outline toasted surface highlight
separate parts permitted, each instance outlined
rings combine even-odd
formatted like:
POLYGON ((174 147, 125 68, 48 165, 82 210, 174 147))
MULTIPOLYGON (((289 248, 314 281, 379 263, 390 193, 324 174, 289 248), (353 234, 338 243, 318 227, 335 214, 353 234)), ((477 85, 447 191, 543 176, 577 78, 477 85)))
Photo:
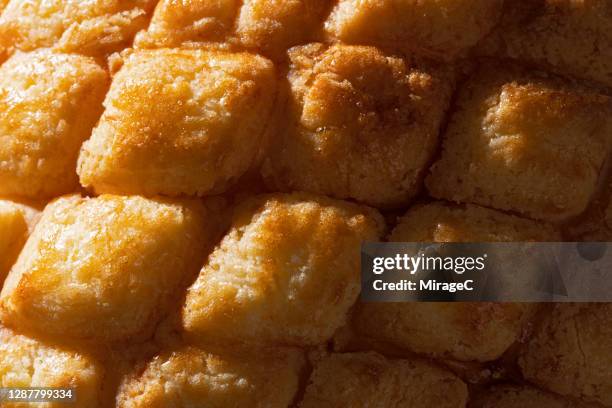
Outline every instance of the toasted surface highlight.
POLYGON ((104 103, 105 110, 90 139, 83 146, 77 167, 81 183, 99 193, 139 194, 148 195, 203 195, 224 190, 255 164, 267 140, 266 131, 271 119, 276 93, 276 84, 273 64, 262 57, 245 53, 231 53, 207 50, 160 49, 134 52, 125 56, 124 66, 117 73, 104 103))
POLYGON ((577 215, 585 210, 595 191, 612 143, 612 100, 590 88, 586 88, 553 76, 506 65, 483 65, 459 91, 456 111, 452 116, 444 138, 441 159, 433 165, 426 184, 432 196, 459 202, 470 202, 505 210, 515 211, 532 218, 553 221, 562 221, 577 215))
POLYGON ((324 26, 329 35, 345 43, 354 44, 364 44, 391 47, 412 51, 426 52, 437 58, 444 59, 454 59, 474 45, 494 27, 501 14, 503 1, 499 0, 427 0, 423 1, 411 0, 340 0, 334 8, 324 26))
POLYGON ((29 206, 8 200, 0 199, 0 288, 6 275, 17 258, 30 232, 37 221, 38 215, 38 210, 29 206))
POLYGON ((252 350, 231 349, 210 351, 186 346, 177 349, 163 351, 146 364, 143 370, 139 370, 125 379, 119 390, 117 401, 117 408, 154 408, 200 406, 211 408, 240 408, 244 407, 263 408, 285 408, 291 403, 298 388, 299 375, 305 360, 300 351, 288 349, 252 350))
POLYGON ((608 406, 612 405, 612 373, 609 369, 612 365, 612 303, 578 304, 563 303, 556 305, 554 310, 538 329, 525 348, 519 361, 524 377, 531 382, 556 393, 608 406))
POLYGON ((464 407, 468 398, 467 387, 462 381, 450 372, 420 360, 388 360, 374 352, 362 353, 332 354, 320 357, 314 363, 314 367, 300 408, 333 408, 341 406, 383 408, 417 408, 426 407, 455 408, 464 407))
POLYGON ((187 286, 203 262, 207 236, 203 207, 198 202, 162 200, 104 195, 96 198, 84 198, 74 195, 61 198, 46 207, 39 222, 6 280, 0 299, 0 313, 3 322, 9 326, 66 339, 100 341, 134 340, 149 335, 154 326, 183 288, 187 286))
POLYGON ((91 131, 102 112, 102 103, 109 81, 107 72, 91 58, 52 52, 46 49, 29 53, 18 53, 0 66, 0 195, 25 197, 34 199, 49 198, 78 190, 76 163, 81 144, 89 137, 91 131))
POLYGON ((499 26, 481 47, 480 52, 486 54, 512 58, 527 62, 577 77, 597 81, 612 88, 612 4, 606 0, 575 1, 571 0, 506 1, 504 15, 499 26))
MULTIPOLYGON (((70 405, 79 408, 91 408, 100 407, 99 401, 104 371, 102 366, 88 355, 71 350, 54 347, 18 334, 0 325, 0 387, 15 388, 41 387, 62 388, 72 388, 76 396, 76 401, 70 405)), ((66 407, 66 402, 9 404, 3 401, 2 407, 18 407, 42 406, 50 408, 66 407)))
POLYGON ((305 43, 314 38, 322 28, 323 20, 332 3, 330 0, 257 0, 212 2, 207 0, 203 0, 177 3, 173 0, 163 0, 158 3, 150 25, 147 30, 138 34, 135 43, 138 48, 151 48, 188 46, 211 43, 223 43, 233 48, 249 50, 260 53, 276 60, 284 59, 286 50, 292 46, 305 43))
POLYGON ((383 220, 375 210, 326 198, 303 194, 284 195, 278 194, 258 197, 245 201, 235 212, 231 229, 211 255, 195 283, 189 288, 183 310, 183 324, 188 336, 197 341, 229 343, 234 342, 289 345, 317 345, 329 339, 335 330, 345 322, 349 309, 357 298, 359 291, 359 255, 361 242, 377 240, 382 232, 383 220))
MULTIPOLYGON (((361 303, 357 305, 353 319, 353 325, 362 336, 388 342, 398 347, 440 358, 447 358, 463 361, 490 361, 498 358, 521 337, 536 308, 533 304, 522 303, 414 302, 410 303, 361 303)), ((509 215, 496 211, 472 205, 462 207, 440 202, 414 206, 403 216, 389 237, 389 241, 406 242, 501 242, 524 241, 559 241, 559 233, 549 225, 509 215)))
POLYGON ((290 49, 290 71, 288 75, 291 96, 287 122, 279 139, 272 146, 261 170, 270 188, 286 191, 303 190, 344 199, 352 199, 378 207, 397 207, 407 204, 421 188, 423 174, 431 159, 438 142, 439 128, 448 105, 453 86, 453 73, 438 65, 414 59, 388 55, 373 47, 336 45, 328 47, 319 43, 290 49))
POLYGON ((82 54, 95 57, 104 57, 129 46, 136 32, 145 27, 157 0, 91 0, 86 2, 77 0, 9 0, 0 17, 0 61, 9 56, 18 50, 29 51, 39 48, 53 48, 61 52, 82 54))

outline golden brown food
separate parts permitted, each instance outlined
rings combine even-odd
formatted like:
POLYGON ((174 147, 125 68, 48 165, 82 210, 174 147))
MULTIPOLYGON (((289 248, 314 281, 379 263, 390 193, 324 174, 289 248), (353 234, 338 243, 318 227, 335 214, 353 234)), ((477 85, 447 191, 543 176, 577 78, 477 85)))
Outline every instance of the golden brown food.
POLYGON ((290 345, 316 345, 329 339, 335 330, 345 322, 348 311, 357 298, 360 288, 359 255, 361 242, 378 240, 384 222, 375 210, 326 198, 302 194, 259 196, 246 201, 235 212, 231 229, 210 257, 195 283, 188 291, 183 313, 183 323, 188 336, 200 342, 239 342, 290 345))
POLYGON ((600 82, 612 88, 612 4, 607 0, 576 1, 572 0, 516 0, 506 2, 504 16, 499 26, 485 43, 480 51, 486 54, 514 58, 567 74, 600 82))
POLYGON ((462 54, 488 33, 493 28, 500 16, 503 2, 499 0, 347 0, 340 0, 333 10, 325 25, 327 33, 345 43, 354 44, 369 44, 422 52, 426 52, 440 59, 452 59, 462 54))
POLYGON ((573 400, 568 400, 551 393, 545 392, 529 386, 519 386, 504 385, 500 386, 496 386, 489 390, 485 391, 470 399, 469 408, 569 408, 587 408, 587 404, 582 404, 573 400))
POLYGON ((282 138, 274 143, 261 171, 271 188, 285 191, 304 190, 344 199, 351 198, 373 206, 394 207, 406 204, 419 190, 424 172, 437 146, 439 128, 452 92, 452 74, 438 66, 386 54, 372 47, 335 45, 329 48, 321 44, 312 44, 290 50, 291 70, 288 76, 291 87, 291 98, 287 123, 282 133, 282 138))
POLYGON ((266 143, 266 128, 270 125, 276 93, 275 75, 272 63, 261 57, 245 53, 236 54, 206 50, 161 49, 149 51, 138 51, 127 55, 123 66, 114 78, 113 83, 104 103, 105 111, 90 140, 84 144, 79 161, 78 171, 82 185, 93 188, 97 193, 187 195, 202 195, 223 190, 254 165, 266 143))
POLYGON ((230 0, 220 1, 200 0, 185 2, 178 2, 174 0, 161 0, 156 8, 149 28, 136 37, 136 47, 149 48, 169 47, 202 43, 225 43, 238 48, 244 48, 261 53, 275 59, 282 59, 289 47, 312 40, 319 30, 331 5, 331 0, 248 0, 244 1, 230 0))
POLYGON ((19 50, 28 51, 40 48, 52 47, 59 51, 69 53, 79 53, 96 57, 103 57, 111 53, 128 47, 137 31, 145 27, 157 0, 92 0, 88 1, 72 0, 10 0, 0 16, 0 61, 19 50))
POLYGON ((17 53, 0 67, 0 195, 39 198, 51 197, 74 191, 78 188, 76 165, 79 150, 83 141, 87 139, 102 111, 102 101, 108 85, 108 76, 104 70, 90 58, 41 50, 31 53, 17 53))
POLYGON ((32 207, 8 200, 0 199, 0 288, 7 273, 15 261, 25 242, 29 234, 33 228, 38 218, 38 210, 32 207))
POLYGON ((129 339, 134 340, 148 335, 160 317, 166 312, 171 302, 196 274, 203 261, 207 237, 203 206, 197 202, 162 200, 104 195, 96 198, 69 196, 61 198, 46 207, 39 222, 6 280, 0 299, 0 313, 3 322, 10 326, 68 339, 106 341, 129 339))
POLYGON ((389 239, 391 241, 424 242, 495 242, 556 241, 560 240, 559 232, 552 225, 506 214, 502 212, 471 204, 457 205, 438 201, 425 204, 416 205, 410 208, 404 216, 400 218, 389 239))
POLYGON ((483 65, 459 92, 456 110, 446 131, 441 159, 433 165, 426 183, 430 193, 435 197, 460 202, 471 202, 504 210, 512 210, 536 219, 559 221, 579 214, 584 211, 594 193, 612 142, 612 100, 594 90, 570 83, 553 76, 502 65, 483 65))
POLYGON ((559 394, 583 399, 589 402, 594 402, 612 407, 612 352, 612 303, 588 304, 566 304, 557 304, 551 315, 546 318, 526 347, 519 361, 523 374, 527 380, 544 388, 559 394))
POLYGON ((304 363, 304 359, 301 352, 289 349, 253 350, 242 350, 238 349, 209 351, 190 347, 182 347, 177 349, 164 351, 147 363, 145 369, 137 369, 135 373, 125 379, 119 390, 117 401, 117 408, 157 408, 180 407, 233 408, 251 407, 256 408, 285 408, 291 403, 297 391, 300 372, 304 363))
MULTIPOLYGON (((72 388, 76 396, 76 401, 68 405, 77 408, 94 408, 99 407, 100 390, 104 373, 103 369, 100 364, 86 354, 51 346, 15 333, 10 330, 0 326, 0 387, 13 387, 17 388, 36 387, 72 388)), ((62 402, 43 404, 38 403, 22 404, 9 404, 2 402, 1 407, 32 407, 59 408, 67 406, 68 402, 62 402)))
POLYGON ((370 407, 375 408, 422 408, 426 407, 447 408, 456 408, 465 407, 468 395, 466 385, 450 372, 419 360, 388 360, 376 353, 333 354, 321 356, 314 363, 314 367, 300 408, 370 407))
MULTIPOLYGON (((524 303, 473 303, 419 302, 415 303, 362 303, 357 306, 353 320, 354 326, 361 335, 379 340, 383 340, 402 348, 436 357, 467 361, 489 361, 498 358, 515 342, 520 338, 535 309, 535 305, 524 303)), ((558 234, 551 226, 472 205, 460 207, 437 202, 411 208, 401 219, 389 237, 389 241, 421 242, 494 242, 517 241, 558 241, 558 234)))

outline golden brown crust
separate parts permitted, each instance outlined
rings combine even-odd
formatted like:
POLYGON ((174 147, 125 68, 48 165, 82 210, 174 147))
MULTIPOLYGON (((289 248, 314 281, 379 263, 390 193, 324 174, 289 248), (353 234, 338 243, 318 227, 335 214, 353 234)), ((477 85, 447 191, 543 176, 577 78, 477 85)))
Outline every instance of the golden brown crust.
POLYGON ((100 341, 131 340, 148 335, 159 318, 166 313, 172 299, 190 282, 205 256, 206 229, 202 206, 197 202, 144 199, 140 197, 101 196, 96 198, 82 198, 78 196, 66 196, 45 207, 43 215, 6 280, 0 299, 0 311, 3 322, 10 326, 68 339, 100 341))
POLYGON ((449 101, 453 82, 451 73, 441 67, 420 61, 388 55, 373 47, 312 44, 290 50, 291 69, 288 75, 291 89, 291 98, 287 124, 279 140, 275 141, 261 171, 269 187, 283 191, 304 190, 345 199, 350 198, 373 206, 394 207, 404 205, 420 190, 423 172, 430 161, 438 141, 438 131, 449 101))
POLYGON ((330 36, 348 44, 367 44, 397 48, 410 51, 425 52, 437 58, 446 60, 456 58, 472 46, 492 29, 500 16, 503 2, 499 0, 427 0, 423 1, 411 0, 406 1, 388 0, 340 0, 333 10, 325 25, 326 30, 330 36))
POLYGON ((56 53, 46 50, 16 54, 0 67, 0 148, 0 195, 34 198, 49 198, 78 190, 76 165, 79 150, 83 141, 87 139, 102 111, 102 103, 109 81, 106 71, 88 57, 56 53))
POLYGON ((235 408, 249 407, 258 408, 285 408, 291 403, 298 388, 299 377, 304 361, 302 353, 296 350, 286 349, 249 349, 205 350, 192 347, 181 347, 177 349, 164 351, 146 364, 144 371, 139 370, 125 379, 119 390, 117 401, 117 408, 155 408, 178 407, 235 408))
POLYGON ((260 53, 276 60, 284 59, 287 48, 312 40, 320 29, 326 14, 332 4, 331 0, 250 0, 242 1, 230 0, 219 2, 200 0, 178 3, 172 0, 163 0, 158 3, 150 25, 146 31, 138 34, 135 42, 136 48, 153 48, 200 45, 214 43, 224 43, 232 48, 249 50, 260 53))
POLYGON ((610 369, 612 363, 612 303, 590 304, 564 304, 557 305, 552 313, 539 328, 524 350, 519 362, 526 380, 559 394, 583 399, 589 402, 595 402, 608 406, 612 405, 612 373, 610 369))
MULTIPOLYGON (((100 364, 89 356, 75 351, 49 346, 40 342, 15 333, 10 330, 0 326, 0 387, 12 387, 16 388, 39 387, 72 388, 77 396, 76 402, 69 404, 76 408, 95 408, 100 406, 99 401, 104 371, 100 364)), ((49 408, 60 408, 66 406, 66 402, 43 404, 49 408)), ((2 407, 29 406, 42 406, 41 404, 9 405, 2 401, 2 407)))
POLYGON ((329 339, 335 330, 345 322, 348 311, 357 298, 359 291, 359 255, 361 242, 377 240, 382 232, 382 219, 376 210, 326 198, 303 194, 284 195, 278 194, 247 199, 235 212, 232 228, 210 257, 195 283, 188 291, 183 313, 183 324, 189 337, 199 342, 240 342, 289 345, 317 345, 329 339))
POLYGON ((533 305, 518 303, 473 303, 463 302, 455 303, 437 302, 433 303, 419 302, 417 303, 363 303, 357 307, 353 319, 353 323, 360 334, 369 337, 386 341, 394 345, 417 353, 424 354, 437 358, 446 358, 464 361, 474 361, 485 362, 497 359, 511 346, 520 339, 535 309, 533 305))
POLYGON ((552 225, 527 219, 471 204, 457 205, 439 201, 426 204, 412 206, 400 220, 389 237, 389 241, 424 242, 523 242, 527 241, 544 242, 548 241, 555 242, 560 240, 559 232, 552 225))
POLYGON ((589 0, 585 1, 563 0, 522 0, 506 2, 504 16, 500 25, 481 47, 481 53, 512 58, 540 65, 544 68, 558 71, 562 73, 600 82, 612 88, 612 4, 606 0, 589 0))
POLYGON ((467 401, 467 387, 461 380, 448 371, 419 360, 388 360, 376 353, 331 354, 317 357, 303 400, 299 406, 303 408, 367 407, 376 408, 421 408, 425 407, 456 408, 464 407, 467 401))
POLYGON ((459 92, 456 111, 451 118, 445 134, 441 159, 433 165, 426 184, 432 196, 459 202, 471 202, 500 209, 519 212, 532 218, 554 221, 565 220, 584 211, 596 188, 612 143, 612 103, 609 97, 599 94, 594 90, 569 83, 553 76, 526 71, 516 67, 486 64, 478 70, 459 92))
POLYGON ((29 51, 39 48, 55 48, 58 52, 77 53, 101 58, 129 46, 137 31, 145 27, 157 0, 95 0, 84 2, 76 0, 10 0, 0 18, 0 61, 19 50, 29 51))
POLYGON ((255 164, 266 142, 266 130, 271 118, 276 92, 274 69, 272 63, 261 57, 245 53, 236 54, 209 50, 160 49, 147 51, 137 51, 127 55, 123 66, 114 78, 113 83, 104 103, 106 109, 90 140, 83 145, 78 170, 82 185, 93 188, 97 193, 188 195, 202 195, 223 190, 255 164))
MULTIPOLYGON (((500 357, 512 344, 519 340, 535 310, 536 305, 511 303, 435 303, 419 302, 415 303, 362 303, 357 306, 353 320, 354 327, 364 336, 385 341, 402 348, 440 358, 447 358, 464 361, 490 361, 500 357)), ((401 219, 389 237, 389 241, 408 242, 495 242, 518 241, 556 241, 560 236, 551 226, 473 205, 457 206, 441 202, 414 206, 401 219)))
POLYGON ((38 210, 30 206, 8 200, 0 199, 0 287, 1 287, 5 277, 11 267, 17 258, 28 236, 32 230, 38 219, 38 210))

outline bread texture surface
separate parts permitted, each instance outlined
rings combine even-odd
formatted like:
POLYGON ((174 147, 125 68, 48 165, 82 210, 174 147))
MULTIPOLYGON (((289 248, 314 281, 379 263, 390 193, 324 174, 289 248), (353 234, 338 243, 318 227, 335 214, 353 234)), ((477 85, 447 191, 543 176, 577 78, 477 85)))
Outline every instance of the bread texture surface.
POLYGON ((170 305, 170 301, 190 282, 205 255, 206 234, 203 207, 200 203, 106 195, 95 198, 83 198, 77 195, 72 195, 57 200, 45 208, 42 217, 5 282, 0 299, 0 314, 3 322, 10 326, 17 326, 40 334, 53 335, 76 340, 115 341, 130 339, 149 332, 170 305))
POLYGON ((210 50, 161 49, 137 51, 127 55, 104 101, 105 110, 90 139, 84 145, 80 155, 78 169, 81 183, 99 193, 137 194, 150 195, 201 195, 221 192, 253 166, 266 142, 266 130, 272 114, 276 93, 276 86, 273 63, 261 57, 246 53, 232 53, 210 50))

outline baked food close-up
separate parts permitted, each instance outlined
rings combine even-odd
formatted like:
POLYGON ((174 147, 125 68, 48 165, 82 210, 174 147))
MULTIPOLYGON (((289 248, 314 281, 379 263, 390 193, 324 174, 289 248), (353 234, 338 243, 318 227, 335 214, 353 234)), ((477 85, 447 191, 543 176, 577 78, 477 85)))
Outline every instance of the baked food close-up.
MULTIPOLYGON (((362 243, 475 243, 484 244, 612 241, 612 0, 0 0, 0 408, 318 408, 612 408, 612 303, 555 303, 451 301, 369 302, 361 299, 362 243), (71 391, 71 399, 12 399, 12 392, 45 389, 71 391)), ((512 294, 519 287, 499 276, 498 293, 512 294)))

